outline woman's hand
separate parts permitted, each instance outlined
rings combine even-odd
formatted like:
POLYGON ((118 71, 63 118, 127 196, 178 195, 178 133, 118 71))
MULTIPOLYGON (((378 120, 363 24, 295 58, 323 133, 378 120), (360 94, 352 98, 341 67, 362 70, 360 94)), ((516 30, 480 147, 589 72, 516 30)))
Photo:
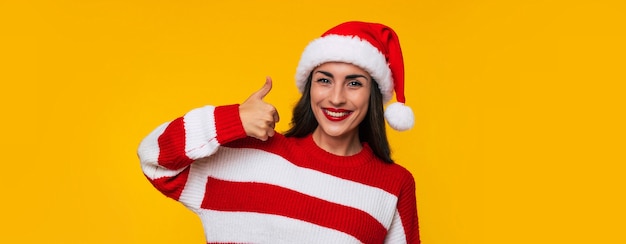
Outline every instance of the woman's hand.
POLYGON ((259 90, 254 93, 245 101, 239 106, 240 117, 245 131, 248 136, 256 138, 265 141, 270 137, 272 137, 275 133, 275 125, 279 120, 278 112, 274 106, 263 101, 263 98, 271 91, 272 85, 272 81, 270 77, 267 77, 264 86, 259 90))

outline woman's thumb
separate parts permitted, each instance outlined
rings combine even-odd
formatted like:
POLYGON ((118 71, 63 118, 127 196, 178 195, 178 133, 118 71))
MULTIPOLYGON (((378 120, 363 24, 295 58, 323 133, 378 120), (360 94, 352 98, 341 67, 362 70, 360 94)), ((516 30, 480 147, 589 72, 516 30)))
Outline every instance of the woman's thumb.
POLYGON ((272 80, 270 76, 266 77, 266 81, 264 84, 262 88, 261 88, 252 95, 252 97, 262 100, 271 90, 272 88, 272 80))

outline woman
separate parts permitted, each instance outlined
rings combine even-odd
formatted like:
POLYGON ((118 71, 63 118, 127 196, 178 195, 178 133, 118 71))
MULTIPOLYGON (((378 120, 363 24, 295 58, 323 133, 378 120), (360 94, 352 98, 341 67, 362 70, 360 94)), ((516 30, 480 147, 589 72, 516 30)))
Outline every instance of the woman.
POLYGON ((152 184, 165 195, 180 202, 200 216, 208 243, 419 243, 419 237, 414 180, 410 172, 392 161, 385 131, 384 116, 395 130, 409 129, 413 123, 412 111, 403 104, 403 63, 398 39, 392 29, 380 24, 360 22, 347 22, 332 28, 307 46, 297 67, 296 82, 302 96, 293 111, 292 127, 283 135, 274 131, 274 124, 280 120, 276 109, 262 100, 271 91, 272 81, 268 77, 264 86, 240 105, 208 106, 192 110, 182 117, 161 125, 143 140, 138 150, 143 171, 152 184), (383 110, 383 103, 389 101, 395 89, 397 102, 383 110))

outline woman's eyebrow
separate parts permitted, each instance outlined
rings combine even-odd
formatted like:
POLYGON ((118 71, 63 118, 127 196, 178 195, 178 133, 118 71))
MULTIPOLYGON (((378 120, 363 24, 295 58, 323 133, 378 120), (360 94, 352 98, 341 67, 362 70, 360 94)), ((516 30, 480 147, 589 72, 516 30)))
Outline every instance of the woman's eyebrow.
MULTIPOLYGON (((363 78, 367 79, 367 77, 365 75, 357 74, 346 75, 346 79, 363 78)), ((329 77, 334 78, 334 75, 332 73, 324 71, 319 70, 315 72, 318 72, 324 74, 324 75, 329 77)))
POLYGON ((354 74, 346 76, 346 79, 363 78, 365 78, 367 81, 367 77, 364 75, 357 74, 354 74))
POLYGON ((319 71, 315 71, 321 73, 329 77, 334 78, 334 76, 332 75, 333 74, 325 71, 317 70, 319 71))

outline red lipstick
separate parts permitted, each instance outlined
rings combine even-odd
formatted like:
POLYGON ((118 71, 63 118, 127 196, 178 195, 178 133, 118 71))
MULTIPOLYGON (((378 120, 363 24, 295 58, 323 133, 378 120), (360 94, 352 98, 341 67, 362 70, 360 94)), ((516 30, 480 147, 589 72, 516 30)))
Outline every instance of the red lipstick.
POLYGON ((345 119, 351 115, 353 111, 343 109, 329 108, 323 108, 323 112, 327 119, 331 121, 341 121, 345 119))

